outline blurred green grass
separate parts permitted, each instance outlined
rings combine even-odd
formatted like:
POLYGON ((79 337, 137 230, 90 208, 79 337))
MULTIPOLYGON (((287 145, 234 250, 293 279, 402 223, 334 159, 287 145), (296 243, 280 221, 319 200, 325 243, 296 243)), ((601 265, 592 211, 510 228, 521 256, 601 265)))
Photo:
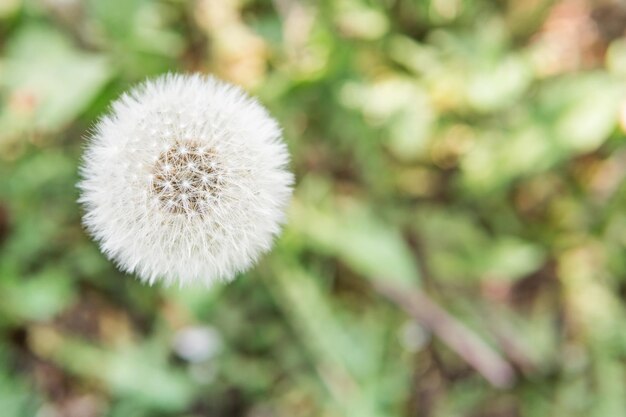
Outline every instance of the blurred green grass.
POLYGON ((50 416, 249 416, 413 416, 452 417, 626 416, 626 187, 626 9, 620 2, 573 0, 343 0, 335 1, 273 0, 1 0, 0 7, 0 408, 3 417, 50 416), (204 291, 149 288, 116 271, 82 231, 75 183, 84 134, 112 100, 134 83, 168 71, 212 73, 243 86, 263 102, 283 126, 298 180, 287 228, 271 254, 234 283, 204 291))

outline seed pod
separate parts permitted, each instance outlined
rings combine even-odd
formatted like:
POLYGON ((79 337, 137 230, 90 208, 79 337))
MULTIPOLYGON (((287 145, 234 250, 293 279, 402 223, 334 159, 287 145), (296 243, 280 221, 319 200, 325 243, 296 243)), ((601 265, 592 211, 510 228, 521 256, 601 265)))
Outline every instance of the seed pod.
POLYGON ((139 86, 113 103, 111 112, 98 122, 89 138, 81 167, 80 202, 85 209, 84 226, 99 243, 102 251, 122 269, 151 284, 161 279, 166 285, 198 283, 209 285, 217 281, 229 281, 238 273, 250 267, 261 254, 269 249, 284 220, 284 211, 291 194, 292 175, 286 168, 289 158, 279 127, 263 107, 238 88, 213 78, 196 75, 167 75, 139 86))

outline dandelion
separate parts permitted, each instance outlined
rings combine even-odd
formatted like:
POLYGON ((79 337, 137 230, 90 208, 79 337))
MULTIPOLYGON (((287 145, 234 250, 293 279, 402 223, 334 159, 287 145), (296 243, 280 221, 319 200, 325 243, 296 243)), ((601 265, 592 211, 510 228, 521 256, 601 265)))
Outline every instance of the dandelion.
POLYGON ((236 274, 249 268, 263 252, 268 251, 284 220, 284 210, 291 194, 292 174, 286 170, 288 155, 279 127, 263 107, 236 87, 209 77, 197 75, 167 75, 139 86, 113 103, 111 112, 97 123, 89 140, 81 168, 80 201, 86 210, 83 220, 87 229, 98 242, 102 251, 124 271, 136 274, 141 280, 151 284, 161 279, 166 285, 199 283, 209 285, 215 282, 231 280, 236 274))

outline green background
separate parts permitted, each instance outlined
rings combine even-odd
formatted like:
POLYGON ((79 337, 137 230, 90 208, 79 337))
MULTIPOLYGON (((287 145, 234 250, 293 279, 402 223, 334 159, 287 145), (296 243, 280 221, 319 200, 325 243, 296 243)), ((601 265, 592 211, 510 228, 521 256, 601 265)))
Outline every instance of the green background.
POLYGON ((626 416, 626 40, 626 6, 616 1, 549 0, 196 0, 1 0, 0 5, 0 413, 3 417, 304 416, 529 417, 626 416), (147 287, 115 270, 81 228, 76 186, 80 156, 90 127, 117 96, 139 81, 170 71, 211 73, 242 86, 266 105, 283 127, 297 181, 287 226, 271 253, 233 283, 204 290, 147 287))

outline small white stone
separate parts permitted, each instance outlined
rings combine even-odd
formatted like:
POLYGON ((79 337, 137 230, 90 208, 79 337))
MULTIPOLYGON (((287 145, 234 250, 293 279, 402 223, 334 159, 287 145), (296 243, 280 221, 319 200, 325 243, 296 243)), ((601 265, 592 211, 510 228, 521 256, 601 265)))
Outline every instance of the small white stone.
POLYGON ((177 355, 186 360, 193 363, 197 363, 206 361, 216 356, 222 349, 222 339, 219 333, 213 328, 206 326, 194 326, 184 328, 180 330, 175 334, 172 346, 177 355))

